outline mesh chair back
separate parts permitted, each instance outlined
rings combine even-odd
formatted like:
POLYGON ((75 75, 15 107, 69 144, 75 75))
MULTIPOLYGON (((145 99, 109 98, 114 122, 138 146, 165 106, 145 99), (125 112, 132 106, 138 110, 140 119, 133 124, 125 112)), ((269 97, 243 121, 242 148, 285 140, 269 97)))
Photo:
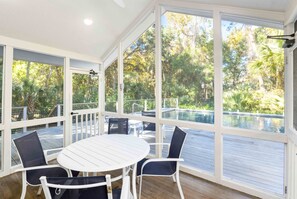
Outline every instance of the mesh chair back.
MULTIPOLYGON (((144 126, 143 130, 154 131, 156 131, 155 123, 143 122, 143 126, 144 126)), ((153 111, 142 111, 142 116, 152 117, 156 117, 156 113, 153 111)))
MULTIPOLYGON (((170 146, 168 158, 180 158, 181 152, 185 141, 186 135, 186 133, 179 128, 177 127, 176 126, 172 137, 172 138, 170 146)), ((172 162, 172 166, 174 171, 176 170, 176 162, 172 162)))
MULTIPOLYGON (((108 199, 107 188, 106 184, 101 186, 99 186, 88 188, 78 189, 80 188, 74 189, 61 189, 54 186, 53 187, 49 187, 50 194, 52 198, 53 199, 108 199)), ((104 176, 93 176, 91 177, 81 177, 63 178, 59 177, 49 178, 46 179, 47 183, 58 186, 61 185, 89 185, 97 183, 101 183, 106 182, 106 177, 104 176)))
POLYGON ((108 134, 128 134, 129 127, 128 122, 128 118, 110 118, 109 121, 108 130, 108 134))
POLYGON ((46 161, 45 159, 43 150, 38 136, 36 131, 34 131, 34 132, 16 139, 14 139, 14 142, 19 154, 23 164, 24 168, 31 167, 35 166, 46 165, 46 161))

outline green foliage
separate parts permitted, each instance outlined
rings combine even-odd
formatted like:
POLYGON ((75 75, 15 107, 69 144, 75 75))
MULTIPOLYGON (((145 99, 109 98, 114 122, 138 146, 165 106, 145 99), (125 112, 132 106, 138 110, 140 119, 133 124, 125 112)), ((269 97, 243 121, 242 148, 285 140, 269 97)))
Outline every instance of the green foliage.
MULTIPOLYGON (((56 112, 56 106, 59 104, 63 104, 63 67, 46 64, 18 60, 13 61, 12 94, 12 107, 18 107, 27 106, 28 119, 42 118, 55 116, 56 112)), ((22 119, 22 112, 16 112, 20 115, 12 116, 17 120, 22 119)), ((14 115, 14 109, 13 112, 14 115)))
POLYGON ((117 66, 118 68, 117 61, 116 59, 105 71, 105 100, 106 104, 105 106, 105 110, 108 111, 116 112, 116 104, 118 97, 118 71, 117 66))
POLYGON ((155 47, 154 42, 155 39, 154 34, 154 26, 152 26, 143 34, 128 48, 124 54, 124 99, 125 103, 124 112, 131 112, 134 100, 139 100, 137 104, 144 108, 144 103, 143 99, 155 99, 155 66, 154 51, 155 47))
POLYGON ((213 110, 213 79, 214 75, 213 58, 213 35, 212 20, 207 18, 199 17, 188 15, 172 13, 166 13, 167 24, 163 25, 162 32, 162 69, 163 85, 162 83, 163 98, 179 98, 179 107, 185 107, 208 108, 213 110))
POLYGON ((73 104, 78 103, 97 103, 98 101, 98 87, 99 87, 98 83, 98 79, 97 77, 93 78, 90 75, 86 74, 73 74, 72 79, 72 87, 73 93, 72 98, 73 104))
POLYGON ((282 31, 270 28, 252 26, 233 23, 229 23, 229 27, 226 32, 226 38, 223 42, 223 54, 224 62, 223 66, 224 76, 224 110, 256 113, 279 114, 283 114, 284 110, 284 52, 279 41, 271 40, 267 40, 267 35, 273 35, 282 34, 282 31))
MULTIPOLYGON (((275 40, 267 40, 267 35, 281 35, 283 31, 270 28, 253 26, 234 22, 222 21, 222 31, 223 37, 222 48, 223 94, 223 105, 225 111, 233 111, 274 114, 283 114, 284 108, 284 52, 281 46, 283 42, 275 40)), ((214 52, 213 29, 213 20, 208 18, 170 12, 166 12, 162 17, 162 27, 161 31, 162 49, 162 99, 178 98, 180 108, 196 110, 214 110, 214 52)), ((135 41, 126 51, 124 55, 124 88, 125 112, 132 112, 133 107, 139 109, 144 107, 144 101, 148 99, 155 99, 155 87, 154 30, 153 25, 135 41)), ((117 98, 117 78, 116 64, 112 64, 106 71, 106 95, 107 103, 113 102, 113 107, 117 98)), ((165 107, 175 107, 174 103, 164 102, 165 107)), ((154 110, 154 102, 149 107, 154 110)))

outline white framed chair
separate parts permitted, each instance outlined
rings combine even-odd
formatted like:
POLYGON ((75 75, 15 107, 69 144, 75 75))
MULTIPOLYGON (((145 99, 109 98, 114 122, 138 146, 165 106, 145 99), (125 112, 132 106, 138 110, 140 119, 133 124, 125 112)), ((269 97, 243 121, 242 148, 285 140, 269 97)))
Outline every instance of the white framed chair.
POLYGON ((137 175, 140 179, 139 190, 139 199, 141 198, 142 184, 142 177, 145 176, 156 176, 173 177, 174 182, 178 183, 177 184, 180 195, 181 198, 184 199, 184 196, 180 182, 179 175, 179 165, 181 161, 185 161, 181 158, 180 157, 181 153, 186 137, 187 134, 179 128, 177 127, 176 126, 172 137, 171 143, 153 143, 149 145, 167 145, 169 148, 169 153, 167 158, 154 158, 148 159, 146 158, 137 163, 137 175))
POLYGON ((76 171, 71 172, 65 169, 60 167, 60 165, 48 165, 46 156, 47 152, 58 150, 59 149, 55 149, 43 151, 39 138, 36 131, 29 134, 13 140, 18 152, 23 168, 17 170, 16 172, 22 172, 22 193, 20 199, 24 199, 26 194, 26 190, 28 185, 33 186, 40 186, 38 193, 38 196, 41 192, 41 183, 39 179, 42 176, 59 177, 76 176, 80 173, 76 171))
POLYGON ((130 188, 130 177, 126 176, 123 180, 123 184, 121 189, 112 189, 112 185, 113 179, 112 180, 109 174, 105 176, 78 177, 54 177, 48 178, 44 176, 40 178, 46 199, 128 199, 131 197, 130 188))

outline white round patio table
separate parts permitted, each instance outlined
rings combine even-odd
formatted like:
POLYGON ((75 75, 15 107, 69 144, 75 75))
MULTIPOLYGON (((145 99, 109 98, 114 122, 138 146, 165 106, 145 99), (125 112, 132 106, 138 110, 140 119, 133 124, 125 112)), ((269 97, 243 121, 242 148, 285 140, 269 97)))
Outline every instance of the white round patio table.
POLYGON ((137 162, 138 162, 148 155, 150 148, 148 143, 142 139, 131 135, 125 135, 114 134, 110 135, 106 135, 96 136, 84 139, 69 145, 62 150, 59 154, 57 158, 58 163, 63 167, 72 170, 83 172, 103 172, 115 170, 120 169, 133 165, 132 184, 133 194, 134 198, 137 198, 136 188, 136 184, 137 162))

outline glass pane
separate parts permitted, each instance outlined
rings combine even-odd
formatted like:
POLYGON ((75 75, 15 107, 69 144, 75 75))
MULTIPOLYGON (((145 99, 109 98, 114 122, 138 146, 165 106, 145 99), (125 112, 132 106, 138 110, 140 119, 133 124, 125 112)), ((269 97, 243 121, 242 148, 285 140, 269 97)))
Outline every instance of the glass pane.
POLYGON ((166 118, 214 124, 214 88, 213 83, 214 79, 213 52, 213 19, 199 16, 169 12, 166 12, 162 17, 162 98, 163 118, 166 118))
POLYGON ((64 59, 62 58, 36 53, 14 49, 14 59, 12 69, 12 121, 17 121, 53 117, 58 116, 62 116, 63 114, 58 107, 63 104, 63 84, 64 78, 63 65, 64 59))
POLYGON ((118 92, 118 67, 117 60, 115 60, 105 71, 105 111, 116 112, 117 112, 117 108, 118 92))
POLYGON ((285 144, 276 142, 268 141, 261 140, 252 138, 247 138, 236 136, 228 135, 224 135, 223 140, 223 176, 231 180, 239 182, 255 188, 261 189, 267 191, 281 195, 284 194, 284 187, 285 153, 285 144))
POLYGON ((282 30, 233 22, 227 21, 222 21, 223 47, 223 73, 224 77, 223 82, 223 110, 224 108, 223 122, 225 126, 235 127, 280 133, 284 133, 284 50, 282 46, 283 41, 277 40, 267 39, 267 35, 279 35, 284 34, 282 30))
MULTIPOLYGON (((149 143, 155 143, 155 133, 156 133, 155 129, 152 128, 150 128, 156 124, 145 121, 135 120, 129 119, 129 127, 128 134, 131 135, 137 136, 145 140, 149 143)), ((109 118, 113 118, 110 116, 105 116, 104 125, 104 133, 107 134, 108 134, 108 126, 109 118)), ((154 149, 150 152, 154 154, 155 153, 155 149, 153 148, 154 149)))
MULTIPOLYGON (((54 123, 37 126, 27 127, 12 130, 12 140, 21 137, 30 133, 34 131, 37 131, 43 150, 45 150, 57 148, 61 148, 63 147, 64 139, 64 129, 63 122, 56 122, 58 123, 54 123)), ((11 165, 14 166, 21 163, 18 155, 17 150, 13 143, 11 145, 11 165)))
POLYGON ((155 44, 154 29, 154 25, 141 35, 137 41, 130 45, 124 54, 124 112, 127 113, 137 114, 141 114, 141 111, 151 110, 155 110, 155 59, 154 52, 155 44))
MULTIPOLYGON (((181 158, 183 158, 185 162, 182 162, 182 165, 205 171, 209 173, 214 174, 214 170, 215 168, 214 163, 215 159, 214 154, 215 146, 214 137, 214 133, 212 132, 201 130, 196 130, 188 128, 180 128, 187 133, 186 141, 182 150, 181 158)), ((173 133, 175 128, 174 126, 163 125, 162 129, 163 135, 163 143, 170 143, 172 138, 173 133)), ((163 150, 162 156, 167 158, 167 151, 163 150)))
POLYGON ((72 100, 73 106, 72 110, 88 109, 97 108, 99 104, 98 103, 98 92, 99 84, 98 77, 92 77, 91 75, 87 74, 82 74, 74 73, 72 77, 72 92, 73 92, 72 96, 72 100))
MULTIPOLYGON (((3 48, 4 50, 3 46, 0 46, 0 110, 1 108, 0 115, 0 123, 2 123, 2 99, 3 83, 3 51, 4 53, 3 48)), ((1 161, 1 157, 0 159, 1 161)))

